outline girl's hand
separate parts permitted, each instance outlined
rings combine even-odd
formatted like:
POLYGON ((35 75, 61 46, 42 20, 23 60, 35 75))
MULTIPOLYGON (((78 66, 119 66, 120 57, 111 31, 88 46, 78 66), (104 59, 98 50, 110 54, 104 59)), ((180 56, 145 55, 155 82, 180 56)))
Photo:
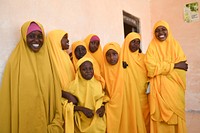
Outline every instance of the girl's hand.
POLYGON ((105 106, 101 106, 96 112, 99 116, 99 117, 103 117, 103 116, 105 112, 105 106))
POLYGON ((84 113, 87 118, 92 118, 94 115, 93 110, 90 109, 85 107, 79 106, 74 106, 74 111, 80 111, 84 113))
POLYGON ((187 65, 186 61, 183 61, 176 63, 174 66, 175 69, 181 69, 187 71, 188 67, 188 63, 187 65))

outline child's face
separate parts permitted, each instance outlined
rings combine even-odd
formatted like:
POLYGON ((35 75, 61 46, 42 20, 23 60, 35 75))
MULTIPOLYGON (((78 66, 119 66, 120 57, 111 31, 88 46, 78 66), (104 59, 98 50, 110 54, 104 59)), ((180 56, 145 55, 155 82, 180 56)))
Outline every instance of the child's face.
POLYGON ((69 49, 69 45, 68 34, 65 34, 62 39, 61 42, 62 49, 65 50, 69 49))
POLYGON ((39 31, 34 31, 32 32, 27 35, 27 40, 26 38, 27 44, 31 51, 32 50, 34 52, 38 52, 42 46, 44 41, 43 34, 39 31))
POLYGON ((161 41, 161 42, 166 40, 168 36, 168 29, 167 31, 166 27, 162 26, 158 26, 155 30, 155 35, 158 40, 161 41))
POLYGON ((85 47, 82 45, 80 45, 76 47, 75 50, 75 55, 77 59, 79 59, 83 57, 87 52, 85 47))
POLYGON ((93 53, 97 51, 99 47, 100 42, 97 40, 93 41, 90 41, 89 46, 89 50, 93 53))
POLYGON ((94 74, 93 65, 90 61, 86 61, 80 65, 80 71, 81 75, 84 79, 88 80, 92 79, 92 78, 94 74))
POLYGON ((117 64, 118 60, 119 56, 118 58, 118 53, 114 50, 113 49, 109 49, 106 53, 106 59, 109 64, 113 65, 117 64))
POLYGON ((129 45, 129 48, 131 52, 135 52, 136 51, 140 48, 140 40, 141 39, 137 38, 133 40, 132 40, 129 45))

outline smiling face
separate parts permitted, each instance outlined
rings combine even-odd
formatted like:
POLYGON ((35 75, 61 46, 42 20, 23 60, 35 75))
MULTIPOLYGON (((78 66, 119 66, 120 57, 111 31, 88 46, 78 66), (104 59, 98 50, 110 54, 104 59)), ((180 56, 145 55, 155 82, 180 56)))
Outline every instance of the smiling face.
POLYGON ((117 64, 118 60, 119 56, 118 58, 118 53, 114 50, 113 49, 109 49, 106 53, 106 59, 109 64, 113 65, 117 64))
POLYGON ((29 33, 26 38, 27 44, 31 51, 32 50, 34 52, 38 52, 42 46, 44 42, 43 34, 39 31, 33 31, 29 33))
POLYGON ((87 52, 85 47, 82 45, 80 45, 76 47, 74 52, 77 59, 79 59, 83 57, 87 52))
POLYGON ((133 40, 129 43, 129 48, 131 52, 133 52, 137 51, 140 47, 140 39, 137 38, 133 40))
POLYGON ((65 50, 69 49, 69 45, 68 34, 65 34, 62 39, 61 42, 62 49, 65 50))
POLYGON ((161 42, 166 40, 168 36, 168 29, 167 31, 166 27, 162 26, 158 26, 155 30, 155 35, 158 40, 161 41, 161 42))
POLYGON ((90 61, 86 61, 80 65, 80 71, 81 75, 84 79, 88 80, 92 79, 92 78, 94 74, 93 65, 90 61))

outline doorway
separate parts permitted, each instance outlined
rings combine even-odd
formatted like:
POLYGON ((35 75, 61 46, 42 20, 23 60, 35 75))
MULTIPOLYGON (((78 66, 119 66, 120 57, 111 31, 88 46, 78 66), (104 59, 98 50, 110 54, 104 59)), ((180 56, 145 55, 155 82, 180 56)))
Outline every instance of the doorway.
POLYGON ((140 23, 139 18, 136 17, 124 11, 123 12, 123 18, 124 32, 124 38, 131 32, 135 32, 140 33, 140 23))

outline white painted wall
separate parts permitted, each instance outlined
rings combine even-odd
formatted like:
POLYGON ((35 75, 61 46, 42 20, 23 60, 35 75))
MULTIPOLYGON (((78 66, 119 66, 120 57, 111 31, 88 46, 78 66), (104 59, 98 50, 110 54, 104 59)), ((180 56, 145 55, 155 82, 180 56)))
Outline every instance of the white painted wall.
POLYGON ((123 20, 122 9, 129 13, 139 18, 141 24, 142 44, 142 48, 144 52, 145 52, 151 36, 150 29, 151 26, 149 0, 142 0, 138 1, 134 0, 40 0, 0 0, 0 51, 0 79, 1 79, 3 70, 6 62, 10 54, 18 42, 20 37, 20 29, 23 23, 29 20, 34 20, 40 22, 44 27, 46 32, 56 29, 62 29, 68 32, 69 34, 70 43, 77 40, 84 39, 88 34, 93 33, 99 35, 101 41, 101 45, 104 46, 107 42, 114 41, 122 45, 124 36, 123 25, 123 20))

